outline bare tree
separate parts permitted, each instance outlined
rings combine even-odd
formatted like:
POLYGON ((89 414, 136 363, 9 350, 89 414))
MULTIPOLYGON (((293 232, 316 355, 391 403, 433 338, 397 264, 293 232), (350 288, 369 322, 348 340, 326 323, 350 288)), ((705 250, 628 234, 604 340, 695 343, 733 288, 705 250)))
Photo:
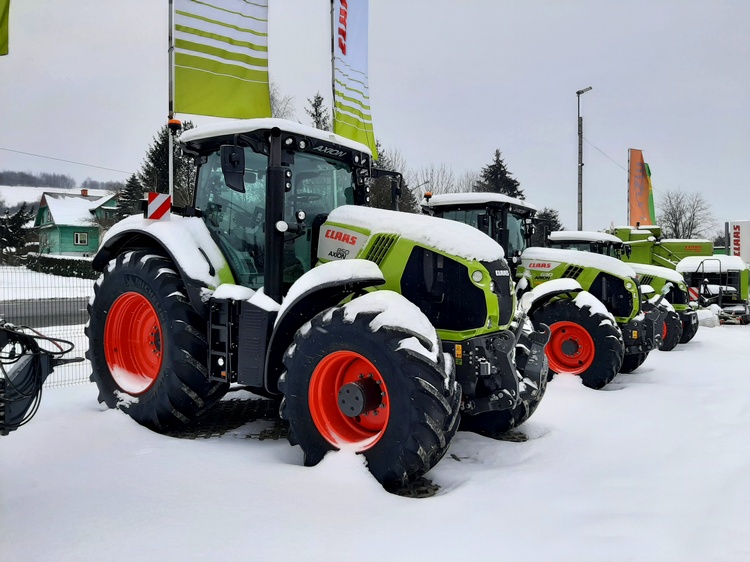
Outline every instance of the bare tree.
POLYGON ((269 86, 272 117, 292 120, 296 120, 294 106, 294 101, 292 96, 286 96, 282 94, 280 88, 277 83, 270 81, 269 86))
POLYGON ((475 171, 465 171, 456 179, 456 192, 470 192, 475 191, 476 186, 480 183, 481 179, 480 174, 475 171))
POLYGON ((661 226, 663 235, 668 238, 687 239, 709 237, 716 227, 716 222, 710 210, 710 204, 698 193, 689 194, 678 190, 668 190, 659 197, 657 204, 658 213, 657 222, 661 226))
POLYGON ((429 191, 435 194, 451 193, 456 191, 456 182, 455 175, 452 169, 444 164, 429 164, 413 172, 410 179, 415 189, 419 189, 422 193, 418 194, 420 198, 425 191, 429 191))

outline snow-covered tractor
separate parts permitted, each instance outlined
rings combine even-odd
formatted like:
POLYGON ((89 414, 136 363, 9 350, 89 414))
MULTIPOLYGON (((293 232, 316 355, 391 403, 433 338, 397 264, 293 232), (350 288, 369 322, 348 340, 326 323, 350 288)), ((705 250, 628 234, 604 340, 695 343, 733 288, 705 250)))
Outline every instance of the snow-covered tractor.
POLYGON ((644 311, 638 282, 634 270, 619 260, 608 256, 547 247, 528 247, 535 228, 536 208, 525 201, 496 193, 455 193, 426 196, 423 207, 424 213, 461 222, 483 231, 503 246, 521 291, 532 289, 539 295, 528 312, 534 324, 547 324, 551 330, 550 341, 546 348, 551 373, 565 372, 578 375, 586 386, 598 389, 609 383, 618 372, 631 372, 641 365, 650 351, 660 346, 666 312, 656 306, 644 311))
MULTIPOLYGON (((682 275, 673 269, 628 261, 628 265, 634 270, 641 287, 651 287, 657 295, 649 297, 644 294, 644 306, 661 306, 666 308, 667 315, 664 321, 660 351, 671 351, 679 343, 686 343, 693 338, 699 326, 698 315, 690 305, 687 285, 682 275)), ((581 231, 552 231, 548 236, 548 247, 563 249, 592 252, 623 260, 628 258, 632 249, 619 238, 606 232, 581 231)))
POLYGON ((289 441, 300 445, 307 465, 317 464, 328 451, 345 448, 364 454, 370 471, 385 486, 399 485, 423 475, 443 457, 458 426, 486 434, 506 431, 528 418, 543 396, 548 375, 544 349, 550 332, 543 326, 536 329, 518 313, 511 275, 501 247, 476 229, 435 218, 369 208, 367 180, 373 173, 371 154, 365 146, 333 134, 276 118, 227 122, 188 130, 178 138, 184 153, 194 156, 197 167, 194 203, 162 221, 130 216, 110 229, 92 263, 101 272, 89 310, 89 353, 100 402, 123 409, 136 421, 157 431, 167 432, 202 417, 233 385, 279 402, 280 414, 289 424, 289 441))

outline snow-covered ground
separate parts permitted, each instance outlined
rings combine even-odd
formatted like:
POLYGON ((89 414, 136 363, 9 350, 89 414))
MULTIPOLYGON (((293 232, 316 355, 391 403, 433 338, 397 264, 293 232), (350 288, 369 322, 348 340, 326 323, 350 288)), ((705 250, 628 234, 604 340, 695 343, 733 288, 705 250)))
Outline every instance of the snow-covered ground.
POLYGON ((94 281, 89 279, 82 279, 58 276, 29 270, 24 267, 0 266, 0 301, 21 300, 31 300, 57 298, 70 298, 83 297, 90 298, 93 294, 94 281))
POLYGON ((249 440, 246 426, 220 438, 190 441, 161 436, 137 425, 122 413, 98 405, 93 384, 46 390, 37 416, 25 427, 0 440, 0 561, 65 560, 343 560, 676 561, 750 561, 750 449, 750 326, 701 327, 693 341, 670 352, 654 352, 634 374, 620 375, 602 391, 587 389, 573 376, 557 376, 535 415, 521 429, 530 437, 527 442, 500 442, 470 434, 458 433, 447 455, 428 476, 441 487, 436 497, 411 500, 386 493, 369 474, 360 457, 344 452, 329 454, 317 468, 303 468, 301 451, 284 441, 249 440))

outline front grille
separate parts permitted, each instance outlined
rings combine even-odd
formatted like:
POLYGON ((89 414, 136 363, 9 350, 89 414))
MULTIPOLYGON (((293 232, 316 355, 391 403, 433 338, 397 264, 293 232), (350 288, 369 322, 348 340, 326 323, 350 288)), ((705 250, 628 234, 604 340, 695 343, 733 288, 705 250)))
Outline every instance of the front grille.
MULTIPOLYGON (((635 303, 631 293, 625 288, 623 279, 601 271, 594 280, 594 281, 587 290, 600 300, 615 317, 627 318, 639 311, 640 303, 635 303)), ((635 284, 635 279, 631 281, 635 284)))
POLYGON ((642 275, 640 281, 641 285, 651 285, 654 279, 654 275, 642 275))

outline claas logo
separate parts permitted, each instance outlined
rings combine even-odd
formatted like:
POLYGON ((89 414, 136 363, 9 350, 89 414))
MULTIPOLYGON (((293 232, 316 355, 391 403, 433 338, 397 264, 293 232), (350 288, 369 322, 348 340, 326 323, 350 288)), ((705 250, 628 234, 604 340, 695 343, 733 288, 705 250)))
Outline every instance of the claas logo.
POLYGON ((690 252, 699 252, 702 250, 702 246, 698 245, 686 245, 685 247, 684 245, 684 250, 690 252))
POLYGON ((529 269, 548 269, 552 268, 552 264, 549 262, 532 262, 528 265, 529 269))
POLYGON ((337 230, 332 229, 328 229, 325 234, 325 238, 332 239, 350 245, 355 245, 357 241, 357 237, 342 232, 337 230))

